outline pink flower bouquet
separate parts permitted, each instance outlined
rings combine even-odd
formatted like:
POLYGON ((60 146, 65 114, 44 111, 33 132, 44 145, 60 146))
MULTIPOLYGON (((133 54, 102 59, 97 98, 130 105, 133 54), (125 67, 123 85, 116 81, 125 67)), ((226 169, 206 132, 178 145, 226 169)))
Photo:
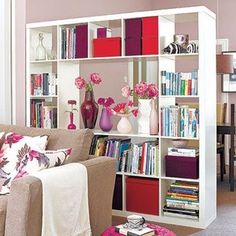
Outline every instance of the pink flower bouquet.
POLYGON ((113 98, 109 97, 105 98, 99 98, 98 100, 98 104, 103 106, 103 108, 107 109, 107 110, 111 116, 113 114, 112 110, 110 106, 115 103, 113 98))
POLYGON ((134 90, 131 90, 131 89, 128 85, 124 86, 121 90, 123 96, 127 98, 130 96, 135 95, 139 98, 143 99, 147 99, 154 98, 158 97, 159 93, 157 86, 154 84, 147 84, 146 82, 142 81, 141 82, 135 85, 134 90))
POLYGON ((102 106, 107 108, 110 107, 113 103, 114 105, 114 99, 110 97, 106 97, 108 98, 99 98, 98 100, 98 104, 100 105, 104 105, 102 106))
POLYGON ((138 113, 138 109, 133 107, 135 106, 134 105, 132 101, 128 101, 126 104, 126 102, 117 104, 112 110, 114 115, 121 115, 119 116, 126 115, 130 115, 131 113, 136 117, 138 113))
POLYGON ((75 79, 75 84, 78 89, 82 89, 85 88, 87 92, 88 91, 92 91, 93 90, 93 86, 96 85, 100 84, 102 81, 102 80, 99 74, 97 73, 92 73, 90 76, 90 81, 86 82, 86 80, 82 77, 80 76, 75 79))

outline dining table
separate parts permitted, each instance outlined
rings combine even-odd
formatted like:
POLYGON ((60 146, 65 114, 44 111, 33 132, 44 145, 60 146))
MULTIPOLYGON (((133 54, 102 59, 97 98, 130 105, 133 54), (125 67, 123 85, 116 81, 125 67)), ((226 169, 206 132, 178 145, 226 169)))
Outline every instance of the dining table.
POLYGON ((229 177, 230 191, 234 191, 234 162, 236 161, 235 152, 235 145, 234 143, 236 130, 235 123, 235 104, 231 104, 230 109, 230 122, 228 123, 217 123, 217 134, 225 135, 229 135, 230 137, 229 159, 229 177))

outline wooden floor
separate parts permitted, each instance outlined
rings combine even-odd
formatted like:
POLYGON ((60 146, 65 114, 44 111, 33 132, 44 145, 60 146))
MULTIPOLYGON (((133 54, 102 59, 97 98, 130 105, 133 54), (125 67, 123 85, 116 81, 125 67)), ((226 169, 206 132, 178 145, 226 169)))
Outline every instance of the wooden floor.
MULTIPOLYGON (((193 228, 164 224, 158 224, 165 227, 175 232, 177 236, 187 236, 191 235, 198 236, 236 236, 236 182, 235 185, 235 192, 230 192, 229 189, 228 176, 226 175, 224 182, 220 182, 219 176, 217 182, 218 185, 217 190, 218 190, 217 195, 217 218, 208 228, 204 230, 193 228)), ((127 220, 121 217, 113 217, 113 225, 122 224, 127 220)))

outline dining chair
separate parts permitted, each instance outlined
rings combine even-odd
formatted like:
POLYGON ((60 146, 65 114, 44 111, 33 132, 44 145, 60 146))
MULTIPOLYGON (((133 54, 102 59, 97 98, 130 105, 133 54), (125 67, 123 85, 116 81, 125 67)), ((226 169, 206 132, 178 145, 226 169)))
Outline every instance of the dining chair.
POLYGON ((229 177, 230 187, 230 191, 234 191, 234 162, 236 161, 235 148, 234 142, 235 128, 235 104, 231 104, 230 115, 230 141, 229 158, 229 177))
MULTIPOLYGON (((224 135, 221 134, 217 134, 217 154, 219 154, 220 158, 220 178, 222 182, 224 179, 224 174, 226 173, 225 162, 225 139, 224 135)), ((226 117, 227 103, 218 103, 217 106, 217 123, 225 123, 226 121, 226 117)))

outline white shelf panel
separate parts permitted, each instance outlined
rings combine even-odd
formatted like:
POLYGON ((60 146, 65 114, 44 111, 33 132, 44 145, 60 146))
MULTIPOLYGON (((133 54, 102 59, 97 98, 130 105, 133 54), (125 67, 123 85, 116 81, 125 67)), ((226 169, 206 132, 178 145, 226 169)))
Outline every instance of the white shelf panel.
POLYGON ((197 95, 187 95, 189 96, 181 95, 160 95, 159 98, 195 98, 199 99, 199 96, 197 95))
POLYGON ((125 176, 130 176, 137 177, 148 178, 159 179, 159 177, 158 176, 150 175, 138 174, 123 172, 118 172, 116 173, 121 173, 125 176))
POLYGON ((54 98, 58 98, 58 95, 51 95, 53 96, 47 95, 44 95, 40 96, 30 96, 30 99, 41 99, 54 98))
POLYGON ((59 62, 72 63, 86 62, 93 61, 91 62, 111 60, 120 61, 128 60, 129 61, 146 59, 144 60, 158 60, 159 56, 160 55, 134 55, 132 56, 124 56, 106 57, 96 57, 82 58, 64 59, 60 59, 58 60, 59 62))
POLYGON ((197 57, 200 55, 197 53, 182 53, 180 54, 160 54, 159 57, 162 58, 166 58, 171 60, 175 60, 179 58, 180 59, 185 59, 197 57))
POLYGON ((183 178, 173 177, 161 176, 161 179, 164 180, 171 180, 175 181, 176 180, 182 181, 193 182, 199 182, 199 179, 195 179, 183 178))
POLYGON ((191 140, 199 140, 199 138, 187 137, 179 137, 165 136, 160 136, 160 138, 167 139, 178 139, 191 140))
POLYGON ((159 138, 159 135, 155 135, 143 134, 132 133, 124 134, 120 133, 117 131, 104 132, 99 130, 94 130, 94 134, 97 135, 103 135, 114 136, 129 137, 147 138, 159 138))
POLYGON ((44 64, 53 63, 59 61, 56 59, 52 60, 38 60, 30 61, 31 64, 42 64, 40 63, 44 64))

